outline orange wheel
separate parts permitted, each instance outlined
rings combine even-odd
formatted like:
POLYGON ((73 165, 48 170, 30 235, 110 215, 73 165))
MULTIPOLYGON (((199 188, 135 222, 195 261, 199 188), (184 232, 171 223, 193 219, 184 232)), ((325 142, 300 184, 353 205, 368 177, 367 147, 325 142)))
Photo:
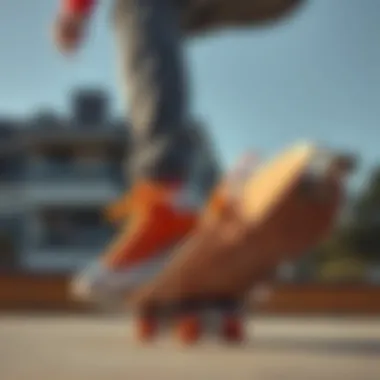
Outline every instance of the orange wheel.
POLYGON ((222 323, 222 329, 221 334, 224 340, 233 343, 240 343, 244 341, 245 337, 245 335, 243 323, 241 319, 237 317, 233 317, 229 316, 225 317, 222 323))
POLYGON ((151 317, 138 317, 136 321, 136 337, 139 341, 144 342, 150 341, 154 339, 156 336, 158 332, 158 322, 155 318, 151 317))
POLYGON ((177 326, 177 334, 180 341, 185 344, 188 345, 196 343, 201 337, 202 329, 201 322, 199 317, 195 315, 189 315, 185 316, 181 316, 179 320, 177 326))

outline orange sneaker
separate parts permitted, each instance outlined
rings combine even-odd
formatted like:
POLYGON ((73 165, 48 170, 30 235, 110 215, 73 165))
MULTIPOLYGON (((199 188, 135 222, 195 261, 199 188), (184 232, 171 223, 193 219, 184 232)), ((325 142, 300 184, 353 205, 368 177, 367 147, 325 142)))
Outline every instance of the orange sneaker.
POLYGON ((183 191, 182 187, 163 184, 145 182, 137 184, 128 197, 124 198, 113 205, 107 210, 108 216, 114 220, 124 220, 128 217, 129 221, 126 227, 122 228, 114 243, 108 249, 103 259, 107 268, 114 270, 126 269, 142 263, 147 260, 155 258, 184 238, 196 225, 198 218, 198 209, 186 207, 180 202, 183 191))

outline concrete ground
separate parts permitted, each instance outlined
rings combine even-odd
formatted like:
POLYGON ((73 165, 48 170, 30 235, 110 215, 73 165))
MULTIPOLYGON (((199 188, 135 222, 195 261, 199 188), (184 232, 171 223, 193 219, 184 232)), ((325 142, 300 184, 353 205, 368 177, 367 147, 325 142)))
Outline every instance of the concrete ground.
POLYGON ((195 348, 182 348, 166 335, 152 346, 144 346, 132 343, 131 321, 119 317, 27 316, 0 316, 0 380, 7 380, 112 380, 143 380, 147 379, 242 380, 288 380, 380 380, 380 320, 320 319, 273 319, 261 318, 249 320, 248 326, 250 341, 242 347, 229 347, 209 338, 195 348))

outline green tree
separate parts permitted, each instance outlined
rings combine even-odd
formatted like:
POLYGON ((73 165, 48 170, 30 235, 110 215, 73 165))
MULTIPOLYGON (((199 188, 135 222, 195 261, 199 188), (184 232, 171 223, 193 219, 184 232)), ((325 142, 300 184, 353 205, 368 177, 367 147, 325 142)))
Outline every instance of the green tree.
POLYGON ((352 248, 356 253, 358 255, 364 259, 371 262, 380 262, 380 167, 377 167, 373 172, 367 186, 362 193, 354 206, 352 222, 346 227, 346 231, 344 231, 344 237, 346 244, 352 248))

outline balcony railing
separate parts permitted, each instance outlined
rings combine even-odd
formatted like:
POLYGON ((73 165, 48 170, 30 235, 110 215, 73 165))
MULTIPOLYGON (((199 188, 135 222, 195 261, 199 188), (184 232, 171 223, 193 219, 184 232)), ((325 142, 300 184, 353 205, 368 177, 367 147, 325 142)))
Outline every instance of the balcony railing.
POLYGON ((76 181, 91 181, 95 180, 108 181, 122 181, 122 173, 119 165, 111 163, 102 163, 90 164, 74 163, 70 162, 66 163, 60 163, 40 162, 42 163, 30 164, 29 163, 25 176, 27 180, 31 182, 60 181, 65 181, 69 180, 76 181))
POLYGON ((14 169, 10 168, 4 169, 0 168, 0 185, 4 184, 8 184, 20 182, 22 181, 24 175, 24 171, 17 168, 14 169))
POLYGON ((64 231, 48 231, 43 239, 36 248, 43 251, 53 251, 62 249, 79 250, 95 250, 102 249, 111 239, 113 235, 113 232, 111 228, 104 227, 92 228, 85 228, 78 226, 74 226, 64 231))
POLYGON ((21 181, 25 172, 25 166, 22 160, 15 159, 11 157, 1 157, 0 162, 0 184, 5 183, 11 183, 21 181))

